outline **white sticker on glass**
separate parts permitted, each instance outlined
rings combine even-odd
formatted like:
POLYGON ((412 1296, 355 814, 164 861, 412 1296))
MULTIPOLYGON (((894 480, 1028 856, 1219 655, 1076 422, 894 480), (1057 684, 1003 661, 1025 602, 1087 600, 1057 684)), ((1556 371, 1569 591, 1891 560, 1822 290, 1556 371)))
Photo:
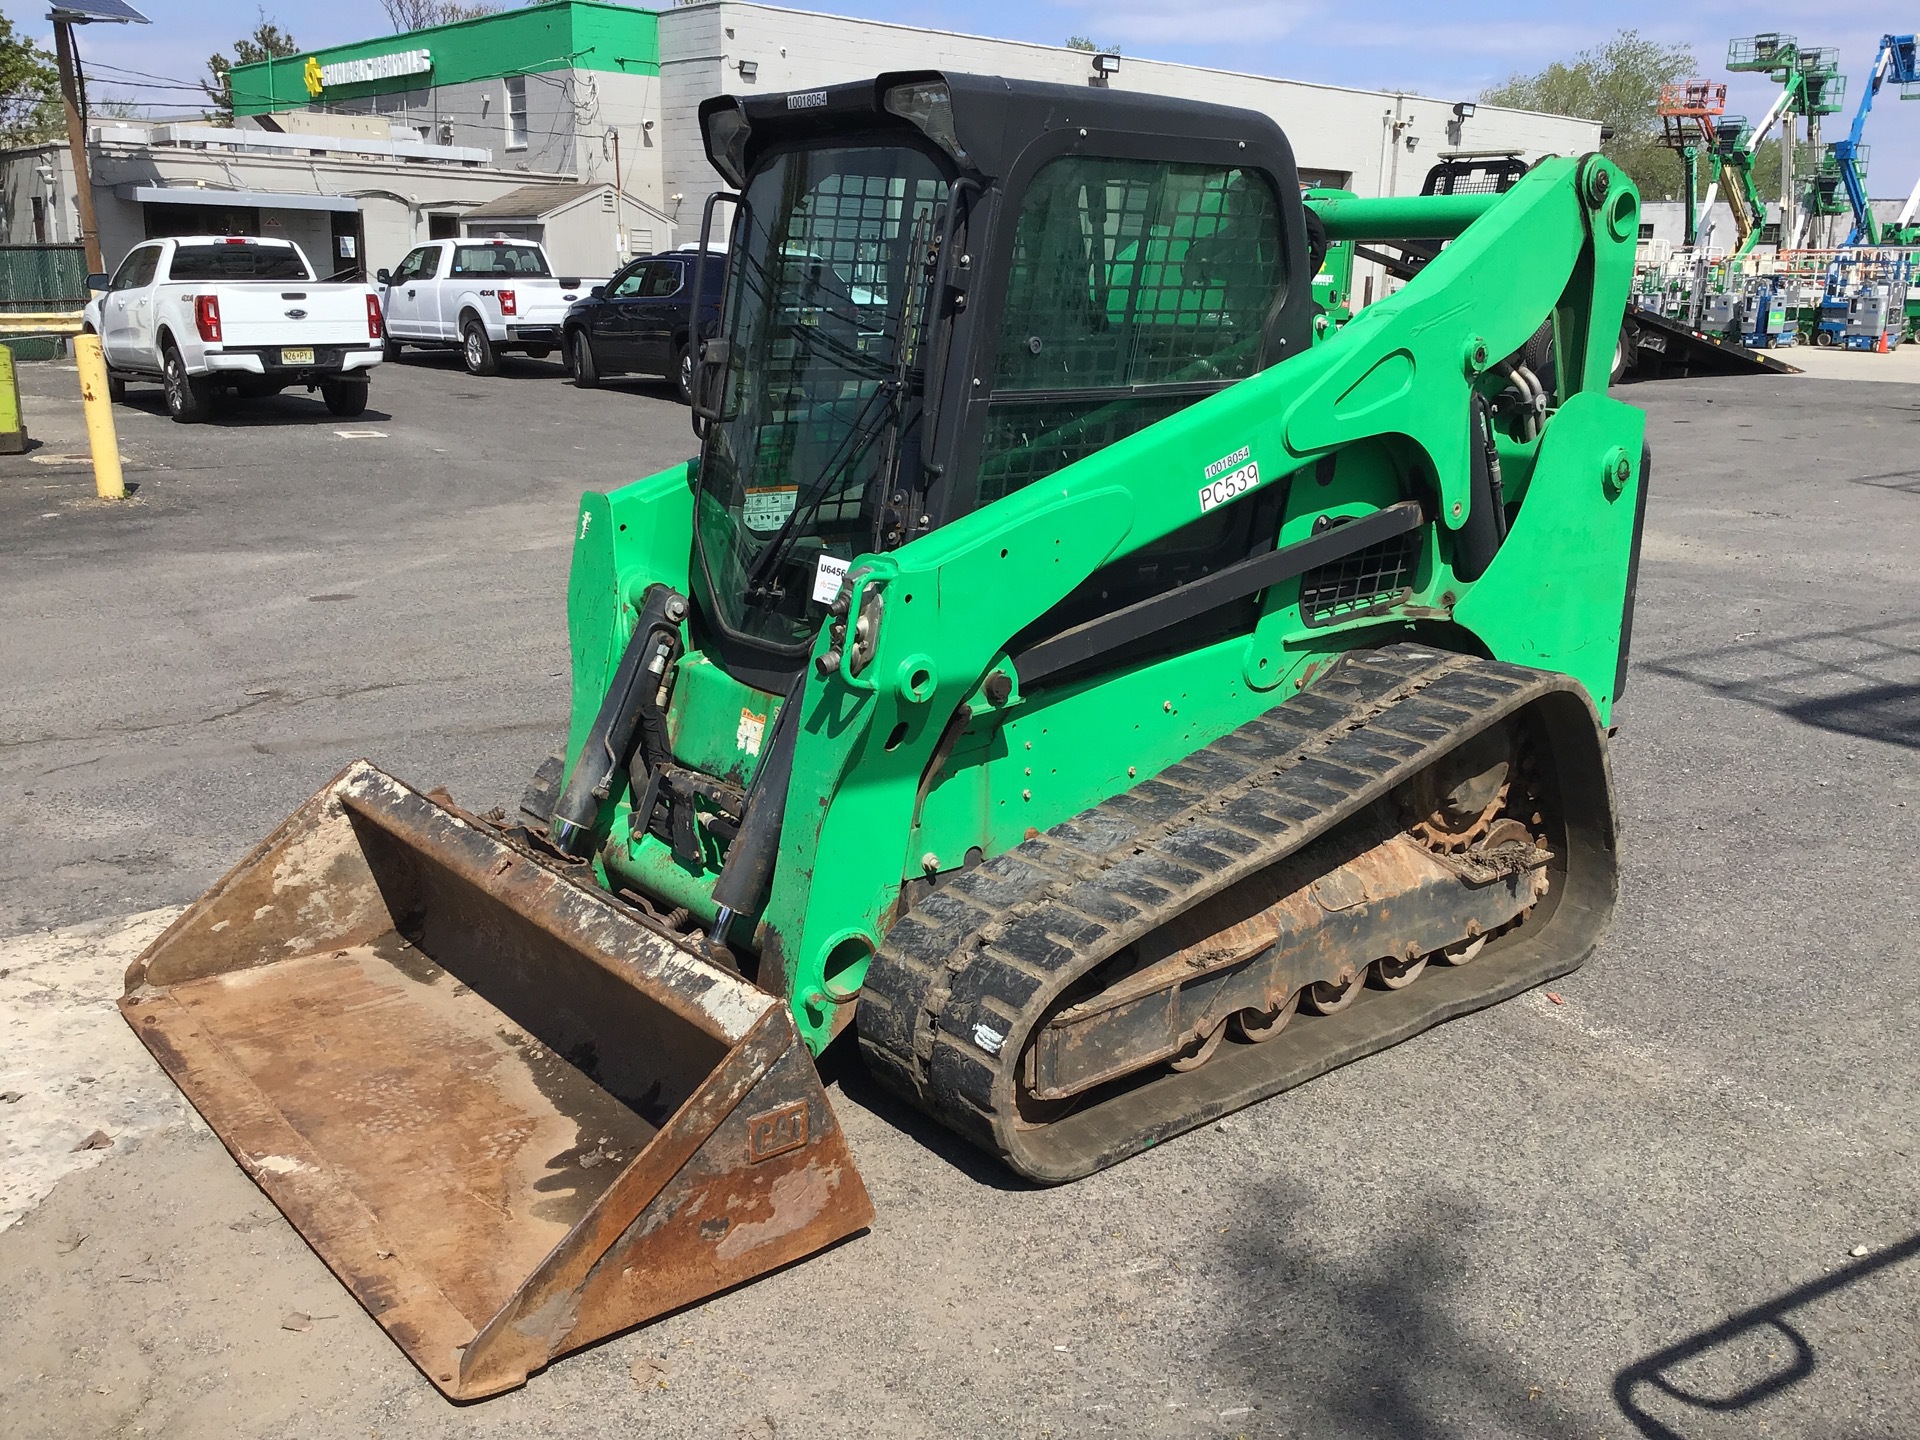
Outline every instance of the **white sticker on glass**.
POLYGON ((793 512, 797 497, 797 486, 747 489, 743 506, 743 521, 749 529, 762 532, 778 530, 793 512))
POLYGON ((837 597, 850 567, 849 560, 823 553, 819 558, 811 596, 815 602, 830 605, 837 597))

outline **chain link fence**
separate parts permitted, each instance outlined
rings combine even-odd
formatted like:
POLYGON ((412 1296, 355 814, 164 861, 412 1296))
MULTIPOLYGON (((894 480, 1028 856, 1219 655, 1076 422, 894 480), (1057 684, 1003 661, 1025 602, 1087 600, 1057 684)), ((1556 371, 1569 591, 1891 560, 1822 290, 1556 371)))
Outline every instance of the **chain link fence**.
MULTIPOLYGON (((11 313, 79 310, 87 301, 85 249, 79 244, 37 244, 33 245, 0 245, 0 312, 11 313)), ((8 338, 5 342, 19 361, 54 359, 68 354, 69 341, 63 336, 8 338)))

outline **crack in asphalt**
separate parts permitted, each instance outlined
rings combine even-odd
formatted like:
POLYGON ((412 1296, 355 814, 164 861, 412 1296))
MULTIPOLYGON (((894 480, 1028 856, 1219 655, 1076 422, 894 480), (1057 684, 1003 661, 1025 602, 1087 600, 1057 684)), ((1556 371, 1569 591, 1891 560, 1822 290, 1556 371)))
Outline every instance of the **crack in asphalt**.
MULTIPOLYGON (((150 723, 107 726, 95 731, 71 735, 50 734, 0 741, 0 751, 57 743, 76 743, 112 735, 135 735, 170 729, 191 728, 212 724, 282 700, 288 701, 286 708, 290 709, 322 700, 339 700, 404 688, 447 683, 462 677, 381 682, 303 695, 292 695, 287 691, 275 689, 249 696, 246 702, 228 709, 195 718, 162 720, 150 723)), ((72 766, 59 766, 45 773, 52 773, 72 766)))

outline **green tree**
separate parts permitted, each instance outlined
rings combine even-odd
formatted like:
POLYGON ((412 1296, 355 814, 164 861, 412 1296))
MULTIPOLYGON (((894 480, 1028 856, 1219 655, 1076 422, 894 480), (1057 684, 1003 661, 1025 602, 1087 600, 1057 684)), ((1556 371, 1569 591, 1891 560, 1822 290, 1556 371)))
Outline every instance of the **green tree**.
POLYGON ((1631 176, 1644 199, 1675 199, 1683 186, 1683 172, 1679 159, 1660 143, 1661 126, 1656 110, 1660 87, 1691 75, 1698 64, 1690 47, 1670 46, 1642 37, 1637 30, 1622 30, 1601 44, 1530 75, 1516 75, 1480 95, 1484 103, 1597 120, 1611 132, 1602 143, 1602 151, 1631 176))
POLYGON ((61 135, 64 126, 57 71, 52 57, 28 40, 16 34, 12 21, 0 14, 0 148, 33 143, 61 135))
POLYGON ((1065 48, 1083 52, 1119 55, 1121 51, 1118 45, 1099 45, 1090 37, 1079 35, 1073 35, 1064 40, 1065 48))
POLYGON ((300 48, 292 35, 282 30, 261 9, 258 13, 258 22, 253 33, 233 43, 233 59, 217 53, 209 57, 207 65, 212 80, 199 83, 216 108, 207 118, 217 125, 232 125, 234 112, 231 84, 231 72, 235 65, 258 63, 270 58, 280 58, 298 53, 300 48))

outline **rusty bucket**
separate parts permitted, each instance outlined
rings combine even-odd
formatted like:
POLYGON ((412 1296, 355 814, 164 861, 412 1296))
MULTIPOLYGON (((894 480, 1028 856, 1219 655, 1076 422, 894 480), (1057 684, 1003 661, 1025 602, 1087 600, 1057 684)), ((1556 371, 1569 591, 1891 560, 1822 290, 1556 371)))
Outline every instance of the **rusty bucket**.
POLYGON ((512 1388, 557 1355, 802 1258, 869 1225, 873 1209, 809 1057, 779 999, 701 958, 615 901, 361 761, 329 783, 173 925, 131 966, 121 1007, 130 1024, 250 1175, 410 1358, 449 1397, 468 1400, 512 1388))

